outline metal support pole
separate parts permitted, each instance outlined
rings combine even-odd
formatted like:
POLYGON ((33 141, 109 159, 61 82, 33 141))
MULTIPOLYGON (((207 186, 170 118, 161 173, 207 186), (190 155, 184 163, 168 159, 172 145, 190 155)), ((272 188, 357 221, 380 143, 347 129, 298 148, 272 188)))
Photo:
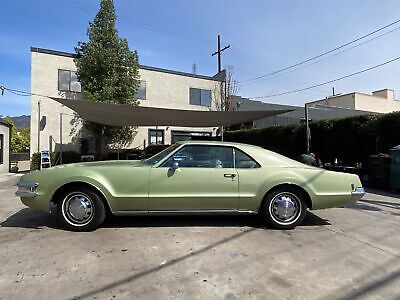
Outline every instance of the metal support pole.
POLYGON ((60 164, 64 163, 62 161, 63 142, 62 137, 63 125, 63 121, 62 117, 63 113, 60 113, 60 139, 59 154, 60 164))
POLYGON ((309 122, 308 107, 306 102, 305 104, 305 113, 306 131, 306 153, 309 154, 310 152, 310 133, 309 122))
POLYGON ((40 99, 38 102, 38 124, 37 122, 38 128, 38 141, 37 152, 40 153, 40 128, 41 114, 41 110, 40 99))

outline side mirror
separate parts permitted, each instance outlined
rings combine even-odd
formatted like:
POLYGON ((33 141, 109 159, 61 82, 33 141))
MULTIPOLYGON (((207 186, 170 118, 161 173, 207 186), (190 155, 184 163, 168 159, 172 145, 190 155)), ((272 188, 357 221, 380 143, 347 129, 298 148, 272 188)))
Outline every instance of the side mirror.
POLYGON ((171 169, 176 170, 179 168, 179 163, 177 162, 173 162, 172 167, 171 165, 171 169))

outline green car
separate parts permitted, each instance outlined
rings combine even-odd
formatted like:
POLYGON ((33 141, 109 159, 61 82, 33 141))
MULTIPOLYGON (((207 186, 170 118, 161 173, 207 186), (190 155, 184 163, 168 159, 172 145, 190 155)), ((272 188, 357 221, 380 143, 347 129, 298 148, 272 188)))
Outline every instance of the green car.
POLYGON ((120 215, 183 214, 258 214, 266 224, 276 229, 291 229, 303 222, 308 208, 311 210, 334 207, 342 207, 360 199, 365 192, 357 175, 334 172, 305 165, 278 154, 253 145, 224 142, 190 142, 177 142, 149 159, 138 161, 105 161, 62 165, 23 175, 18 185, 17 195, 25 205, 45 212, 56 213, 62 225, 71 230, 80 231, 88 231, 96 229, 104 220, 107 214, 120 215))

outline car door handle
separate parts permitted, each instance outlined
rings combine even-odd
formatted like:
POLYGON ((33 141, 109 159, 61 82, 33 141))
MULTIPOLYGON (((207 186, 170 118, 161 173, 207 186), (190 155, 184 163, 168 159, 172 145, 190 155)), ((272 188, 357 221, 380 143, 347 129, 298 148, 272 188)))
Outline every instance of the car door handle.
POLYGON ((224 177, 228 178, 232 178, 236 177, 236 174, 224 174, 224 177))

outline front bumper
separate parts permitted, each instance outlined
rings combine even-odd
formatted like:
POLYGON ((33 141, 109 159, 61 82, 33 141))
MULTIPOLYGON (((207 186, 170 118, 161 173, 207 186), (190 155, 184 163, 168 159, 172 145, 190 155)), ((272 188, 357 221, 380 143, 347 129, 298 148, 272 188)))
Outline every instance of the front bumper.
POLYGON ((33 198, 37 196, 36 188, 37 188, 39 184, 37 182, 25 181, 20 181, 16 184, 18 188, 18 189, 15 194, 16 194, 16 196, 23 198, 33 198))

